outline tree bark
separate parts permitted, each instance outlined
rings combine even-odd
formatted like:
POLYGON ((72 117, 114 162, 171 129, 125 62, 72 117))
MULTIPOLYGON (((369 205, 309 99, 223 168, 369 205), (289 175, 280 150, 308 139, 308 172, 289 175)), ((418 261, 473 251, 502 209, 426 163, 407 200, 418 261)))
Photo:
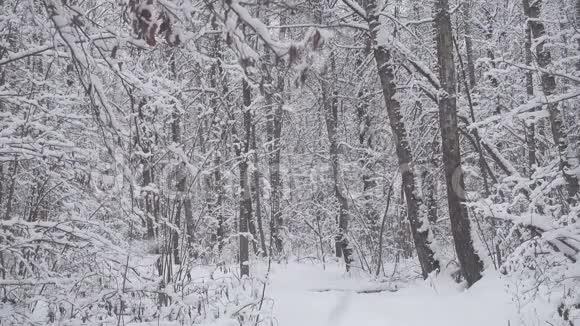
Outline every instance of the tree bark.
MULTIPOLYGON (((178 231, 181 227, 181 214, 186 187, 186 177, 185 162, 180 161, 176 171, 176 182, 177 198, 173 201, 176 203, 177 207, 174 214, 174 219, 173 223, 178 230, 171 231, 172 243, 171 243, 174 262, 177 266, 181 264, 179 249, 180 232, 178 231)), ((173 120, 171 125, 172 135, 172 139, 174 146, 179 147, 181 146, 181 137, 182 133, 181 128, 181 114, 174 108, 172 115, 173 120)), ((173 78, 177 80, 177 73, 175 63, 175 56, 171 56, 170 63, 173 78)))
MULTIPOLYGON (((381 244, 375 245, 376 241, 380 241, 379 232, 380 234, 379 218, 378 213, 374 206, 373 198, 373 191, 376 187, 378 183, 374 180, 373 161, 373 133, 371 129, 372 121, 372 116, 371 116, 368 90, 365 89, 358 92, 359 102, 357 106, 357 112, 359 127, 359 141, 360 147, 364 150, 359 161, 362 172, 362 179, 363 187, 362 192, 363 196, 362 212, 363 218, 367 221, 370 230, 369 234, 364 237, 369 248, 377 248, 381 244)), ((370 47, 363 52, 363 59, 367 57, 370 52, 370 47)), ((380 260, 382 258, 373 256, 373 262, 380 260)))
POLYGON ((378 44, 378 34, 380 26, 376 0, 369 0, 366 7, 368 15, 368 21, 375 59, 377 66, 383 94, 391 129, 396 138, 396 151, 402 177, 402 186, 407 205, 407 213, 423 277, 426 278, 430 273, 439 269, 439 264, 430 245, 430 229, 428 221, 425 215, 421 210, 424 206, 418 192, 414 163, 405 125, 402 117, 400 104, 396 99, 396 88, 391 53, 385 46, 378 44))
MULTIPOLYGON (((270 106, 268 114, 267 123, 268 162, 269 168, 271 192, 270 199, 271 220, 270 223, 271 234, 276 254, 280 255, 283 250, 283 243, 281 235, 281 230, 283 226, 283 222, 281 209, 282 193, 282 182, 280 170, 281 148, 281 137, 283 125, 283 109, 284 99, 283 95, 285 83, 284 82, 284 76, 282 70, 282 65, 279 61, 277 64, 277 84, 276 95, 269 91, 265 94, 269 99, 270 106)), ((279 36, 281 40, 285 37, 285 29, 281 28, 279 36)), ((285 18, 282 14, 281 19, 281 24, 285 24, 285 18)))
MULTIPOLYGON (((348 201, 343 192, 341 178, 340 156, 340 152, 338 144, 338 103, 337 92, 333 90, 330 84, 327 80, 321 80, 321 88, 322 98, 329 144, 330 166, 331 166, 334 194, 339 206, 338 219, 338 232, 335 238, 335 252, 337 257, 343 257, 346 264, 347 272, 350 268, 350 264, 352 261, 351 254, 351 250, 348 245, 348 241, 347 236, 349 220, 349 208, 348 201)), ((334 71, 334 54, 331 52, 331 70, 334 71)))
MULTIPOLYGON (((174 215, 174 219, 173 223, 178 229, 181 228, 181 214, 184 195, 185 197, 186 177, 186 172, 184 168, 183 162, 180 162, 177 172, 177 185, 176 183, 177 197, 176 201, 177 207, 174 215)), ((178 113, 173 113, 174 119, 172 125, 172 139, 175 145, 179 145, 181 142, 181 126, 180 128, 181 120, 178 113)), ((171 237, 172 237, 172 249, 174 257, 174 261, 177 265, 181 264, 179 249, 179 240, 180 238, 178 230, 173 230, 171 237)))
MULTIPOLYGON (((526 123, 526 132, 527 130, 526 140, 528 151, 528 165, 529 175, 533 174, 535 170, 534 166, 537 162, 536 132, 536 126, 534 121, 530 121, 532 122, 526 123)), ((525 40, 524 44, 525 50, 525 60, 526 66, 531 66, 533 61, 531 49, 531 31, 530 24, 526 24, 525 33, 525 40)), ((526 92, 528 96, 528 99, 530 99, 534 96, 534 92, 533 79, 532 71, 529 70, 525 72, 526 84, 526 92)))
POLYGON ((253 161, 254 170, 253 173, 253 177, 255 205, 256 219, 258 229, 260 244, 261 253, 264 257, 268 255, 268 253, 263 226, 262 213, 261 204, 262 200, 261 196, 260 175, 258 164, 259 164, 257 151, 256 130, 255 126, 252 126, 252 139, 253 161))
POLYGON ((464 20, 465 28, 464 26, 465 38, 465 46, 467 65, 469 87, 472 89, 476 86, 475 67, 473 55, 473 45, 471 31, 471 5, 469 0, 463 3, 464 16, 464 20))
POLYGON ((241 276, 249 276, 249 250, 248 227, 251 219, 252 211, 252 202, 249 183, 249 176, 248 155, 250 147, 251 136, 252 114, 250 109, 251 101, 251 90, 249 85, 245 79, 242 81, 243 97, 243 104, 242 108, 244 136, 244 140, 238 142, 236 149, 238 157, 240 161, 239 166, 240 179, 239 180, 240 193, 239 214, 239 252, 240 270, 241 276))
POLYGON ((368 92, 366 89, 360 91, 358 95, 360 101, 357 107, 357 115, 359 119, 359 143, 364 150, 360 163, 363 173, 362 177, 363 187, 363 197, 365 201, 364 212, 368 221, 375 227, 378 222, 378 216, 372 205, 371 200, 372 200, 371 191, 375 188, 377 184, 373 177, 372 163, 373 138, 373 134, 371 129, 372 117, 369 111, 370 109, 370 105, 368 97, 368 92))
MULTIPOLYGON (((155 216, 155 203, 156 197, 154 193, 148 189, 144 190, 141 194, 144 199, 145 217, 146 231, 147 229, 146 239, 150 240, 155 238, 156 232, 156 227, 154 226, 155 216)), ((151 151, 150 141, 146 139, 148 130, 144 125, 145 121, 143 110, 147 100, 142 99, 138 106, 138 114, 135 118, 136 134, 136 143, 138 143, 144 153, 150 153, 151 151)), ((154 182, 153 170, 151 166, 148 158, 142 157, 141 159, 141 163, 143 167, 142 186, 145 188, 154 182)))
MULTIPOLYGON (((222 208, 223 197, 224 189, 221 170, 222 160, 220 148, 213 153, 213 172, 207 177, 206 181, 209 189, 207 199, 208 213, 217 220, 214 239, 217 244, 218 252, 221 253, 223 246, 223 241, 225 236, 224 219, 222 208)), ((224 74, 224 70, 221 64, 222 55, 221 42, 221 35, 215 35, 213 42, 213 54, 218 60, 211 67, 211 73, 210 86, 217 91, 210 103, 216 117, 218 116, 218 112, 219 102, 217 97, 224 96, 228 93, 227 81, 224 74), (221 85, 221 91, 217 90, 221 85)), ((209 122, 212 127, 208 128, 217 130, 215 137, 219 139, 218 144, 223 144, 225 132, 222 128, 217 126, 216 120, 209 122)), ((212 29, 217 30, 218 27, 215 16, 212 21, 212 29)))
MULTIPOLYGON (((574 203, 580 188, 578 178, 572 171, 573 166, 568 158, 569 152, 569 147, 566 132, 563 125, 562 114, 557 103, 549 103, 547 106, 554 144, 557 146, 560 164, 559 167, 565 181, 570 201, 574 203)), ((541 11, 542 1, 536 0, 530 5, 529 0, 523 0, 524 13, 528 18, 528 24, 531 31, 531 37, 534 39, 539 39, 545 36, 545 29, 543 23, 539 20, 541 11)), ((536 60, 539 67, 545 69, 549 67, 552 63, 551 52, 545 48, 545 40, 540 40, 535 48, 536 60)), ((545 96, 555 95, 556 91, 556 81, 554 76, 541 71, 540 76, 542 88, 545 96)))
POLYGON ((437 0, 435 7, 435 21, 437 52, 441 89, 438 101, 440 126, 441 131, 443 160, 446 180, 449 212, 456 251, 463 275, 470 286, 480 279, 483 268, 483 264, 474 249, 471 234, 471 230, 467 208, 464 204, 465 196, 457 118, 456 95, 456 74, 453 51, 453 37, 449 11, 449 5, 448 0, 437 0))

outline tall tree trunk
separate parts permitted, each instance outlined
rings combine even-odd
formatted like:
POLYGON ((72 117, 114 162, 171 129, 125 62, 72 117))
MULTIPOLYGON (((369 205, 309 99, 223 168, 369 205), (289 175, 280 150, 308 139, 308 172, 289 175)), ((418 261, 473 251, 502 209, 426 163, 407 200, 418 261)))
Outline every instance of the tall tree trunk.
POLYGON ((223 247, 223 243, 225 235, 224 218, 222 210, 223 194, 224 190, 221 169, 221 154, 218 150, 218 152, 214 153, 214 161, 213 159, 214 170, 211 177, 211 185, 210 189, 214 194, 214 199, 211 203, 210 208, 210 212, 217 221, 217 226, 215 232, 215 240, 217 243, 218 250, 221 254, 223 247))
MULTIPOLYGON (((146 188, 154 182, 153 177, 153 170, 147 157, 141 157, 141 163, 143 167, 142 187, 146 189, 142 191, 141 195, 143 198, 145 211, 146 239, 154 239, 156 234, 154 225, 155 219, 155 193, 146 188)), ((146 100, 142 99, 138 106, 138 114, 135 118, 136 134, 136 141, 140 146, 143 153, 149 154, 150 152, 149 140, 145 139, 147 130, 143 125, 145 121, 143 112, 143 108, 146 104, 146 100)))
POLYGON ((249 181, 249 172, 248 155, 250 148, 252 117, 252 113, 250 109, 251 101, 251 90, 249 85, 245 79, 242 81, 243 97, 243 102, 242 111, 243 119, 244 139, 238 142, 236 149, 239 160, 239 171, 240 175, 239 183, 240 191, 239 214, 239 252, 240 270, 241 276, 249 276, 249 251, 248 228, 251 219, 252 211, 252 202, 249 181))
MULTIPOLYGON (((285 85, 284 79, 284 75, 281 62, 277 62, 277 83, 276 96, 273 96, 272 91, 268 91, 266 95, 269 99, 270 106, 268 114, 267 123, 268 162, 269 168, 271 192, 270 197, 270 230, 276 254, 280 255, 283 250, 283 243, 281 233, 283 223, 281 207, 282 195, 282 182, 280 170, 281 148, 281 137, 283 125, 283 110, 284 98, 283 94, 285 85)), ((278 37, 282 40, 285 36, 285 29, 281 28, 278 37)), ((280 19, 280 24, 285 24, 285 18, 283 14, 280 19)))
MULTIPOLYGON (((322 100, 329 143, 329 151, 334 193, 339 206, 338 219, 338 232, 335 238, 335 252, 337 257, 343 257, 346 264, 347 272, 350 268, 350 263, 352 262, 351 253, 348 242, 347 236, 349 220, 349 208, 348 201, 344 194, 341 179, 340 155, 338 143, 338 103, 337 92, 333 90, 331 84, 326 80, 321 80, 321 86, 322 100)), ((334 71, 334 53, 331 53, 331 71, 334 71)))
POLYGON ((453 52, 453 39, 448 0, 437 0, 435 6, 435 18, 437 53, 439 69, 439 75, 442 92, 438 100, 440 125, 442 141, 443 165, 444 163, 450 217, 455 246, 462 273, 470 286, 480 279, 483 268, 483 264, 474 249, 467 207, 464 205, 465 195, 458 130, 456 100, 456 73, 453 52))
MULTIPOLYGON (((172 241, 172 249, 174 261, 175 264, 180 265, 181 263, 179 248, 180 233, 178 230, 181 229, 181 214, 183 203, 183 199, 185 195, 186 179, 185 162, 180 162, 176 172, 176 182, 177 198, 174 202, 177 207, 174 214, 174 219, 173 223, 177 229, 172 231, 171 235, 172 241)), ((181 115, 175 107, 172 116, 173 119, 171 128, 172 130, 172 139, 174 146, 179 147, 181 146, 181 115)), ((177 80, 177 75, 175 63, 175 56, 171 54, 170 63, 172 74, 174 79, 177 80)))
POLYGON ((359 143, 364 150, 360 163, 363 173, 362 177, 363 185, 363 197, 365 201, 365 207, 364 214, 372 225, 376 225, 378 217, 377 213, 372 206, 371 199, 372 201, 371 191, 377 186, 376 182, 373 178, 372 164, 373 138, 373 134, 371 129, 372 117, 369 111, 370 110, 369 95, 366 89, 360 91, 358 95, 360 101, 357 107, 357 113, 359 120, 359 143))
MULTIPOLYGON (((347 235, 349 220, 349 206, 348 201, 344 194, 340 163, 340 150, 338 144, 338 92, 333 89, 332 85, 329 81, 329 77, 335 77, 335 54, 332 50, 329 57, 330 65, 325 64, 321 76, 320 85, 321 89, 322 107, 325 120, 329 145, 329 150, 330 166, 332 175, 333 191, 338 204, 338 214, 337 218, 338 230, 335 236, 335 253, 337 258, 343 257, 346 267, 347 273, 350 269, 350 265, 352 261, 352 250, 349 246, 347 235)), ((324 24, 327 10, 326 3, 321 2, 316 11, 316 22, 320 24, 324 24)))
MULTIPOLYGON (((186 177, 186 173, 181 161, 180 161, 177 173, 177 185, 176 183, 177 197, 176 201, 177 207, 174 216, 173 224, 179 229, 181 228, 181 214, 184 195, 185 197, 186 177)), ((181 121, 179 113, 175 112, 173 115, 174 119, 172 125, 172 138, 174 145, 179 146, 181 142, 181 129, 180 125, 181 121)), ((180 232, 177 230, 173 230, 171 235, 172 239, 172 249, 174 257, 174 261, 177 265, 181 264, 179 249, 180 232)))
POLYGON ((193 213, 192 201, 188 192, 184 192, 185 197, 183 200, 184 213, 186 226, 186 231, 188 247, 190 250, 194 240, 195 223, 193 213))
POLYGON ((385 46, 378 43, 378 34, 380 26, 377 4, 377 0, 369 0, 366 7, 368 15, 368 21, 375 59, 377 66, 383 94, 391 129, 396 138, 396 151, 402 177, 402 186, 407 205, 407 214, 424 279, 432 272, 439 269, 439 263, 436 259, 433 251, 430 246, 430 227, 425 212, 421 212, 423 204, 418 190, 414 163, 405 125, 402 117, 400 104, 396 99, 396 86, 394 80, 394 76, 391 53, 385 46))
MULTIPOLYGON (((473 54, 471 34, 471 9, 470 2, 466 1, 464 4, 464 26, 467 66, 467 76, 465 69, 457 43, 454 39, 454 44, 459 60, 461 68, 461 74, 464 84, 465 91, 468 101, 472 123, 476 122, 474 107, 476 106, 471 95, 476 85, 475 72, 475 68, 473 58, 473 54)), ((484 183, 484 188, 486 197, 490 197, 490 189, 487 174, 487 164, 484 157, 481 142, 481 137, 477 128, 473 128, 472 133, 474 136, 476 144, 475 149, 477 150, 479 157, 478 163, 484 183)))
MULTIPOLYGON (((557 146, 560 164, 560 169, 564 178, 570 201, 575 202, 580 188, 578 178, 572 170, 573 166, 568 157, 570 153, 567 136, 562 119, 562 114, 557 103, 549 103, 547 106, 554 144, 557 146)), ((532 38, 539 39, 545 36, 545 29, 543 23, 539 20, 540 16, 542 1, 536 0, 530 5, 529 0, 523 0, 524 14, 527 16, 532 38)), ((536 60, 539 67, 545 69, 552 63, 551 52, 545 48, 545 40, 540 40, 535 48, 536 60)), ((545 96, 555 95, 556 91, 556 81, 554 76, 550 74, 541 72, 540 74, 542 89, 545 96)))
MULTIPOLYGON (((254 254, 258 255, 260 252, 258 246, 257 240, 258 238, 256 226, 256 223, 253 217, 253 213, 249 217, 248 222, 248 226, 249 232, 251 236, 251 243, 254 254)), ((255 194, 253 187, 253 180, 252 176, 254 172, 249 169, 248 170, 248 188, 250 198, 252 201, 252 194, 255 194)), ((250 167, 250 165, 247 166, 250 167)))
MULTIPOLYGON (((526 124, 526 132, 527 130, 526 140, 528 151, 528 165, 529 175, 532 175, 535 171, 534 165, 537 163, 536 131, 536 126, 533 120, 526 124)), ((531 66, 533 59, 531 49, 531 26, 527 22, 525 30, 525 40, 524 44, 525 50, 525 60, 526 66, 531 66)), ((533 76, 533 72, 529 70, 525 72, 526 84, 526 91, 529 100, 534 96, 533 76)))
MULTIPOLYGON (((221 152, 219 148, 213 154, 213 172, 207 176, 206 183, 209 189, 207 198, 208 212, 217 222, 213 238, 217 244, 218 251, 221 255, 225 233, 223 212, 222 207, 224 188, 221 169, 222 161, 221 152)), ((210 103, 213 113, 216 118, 210 122, 210 129, 215 131, 213 136, 218 140, 216 146, 221 146, 224 141, 225 132, 217 121, 219 120, 219 114, 218 110, 220 103, 218 97, 224 97, 228 92, 227 82, 222 63, 221 35, 215 34, 213 41, 213 53, 215 58, 218 59, 212 66, 210 70, 211 74, 210 82, 210 86, 217 91, 210 103)), ((213 17, 211 22, 213 31, 218 29, 217 18, 213 17)))
POLYGON ((265 238, 263 226, 261 204, 261 196, 260 177, 258 157, 257 148, 256 133, 256 129, 255 124, 252 128, 252 139, 253 161, 254 170, 253 173, 253 191, 255 200, 255 204, 256 220, 258 229, 260 244, 260 250, 263 257, 267 256, 268 254, 265 238))
MULTIPOLYGON (((278 97, 280 98, 279 103, 272 103, 271 111, 268 118, 268 158, 271 192, 270 198, 271 232, 272 239, 274 243, 274 249, 279 256, 283 250, 283 243, 281 234, 283 223, 281 207, 282 195, 282 182, 280 169, 281 159, 281 135, 283 123, 282 114, 282 104, 281 93, 278 97)), ((283 90, 283 80, 279 80, 279 90, 283 90)))
POLYGON ((463 4, 464 23, 465 43, 468 77, 469 86, 472 90, 476 86, 475 67, 473 55, 473 46, 471 30, 471 1, 465 1, 463 4))
POLYGON ((437 185, 437 170, 441 165, 440 154, 440 147, 438 139, 438 130, 435 128, 431 128, 432 130, 433 137, 430 143, 428 152, 430 155, 426 168, 422 173, 421 180, 427 208, 428 220, 431 224, 435 224, 438 219, 437 185))
POLYGON ((368 92, 365 90, 358 93, 360 102, 357 108, 357 113, 359 120, 359 144, 366 150, 361 159, 361 165, 363 169, 363 174, 362 178, 363 184, 363 193, 365 193, 365 199, 368 199, 367 192, 376 186, 376 181, 373 180, 372 175, 372 171, 369 166, 372 155, 369 153, 373 148, 373 136, 370 129, 372 120, 369 111, 370 108, 368 100, 368 92))
MULTIPOLYGON (((143 193, 145 203, 146 225, 147 232, 145 237, 150 240, 155 238, 154 215, 154 204, 155 196, 150 190, 144 190, 143 193)), ((148 187, 153 181, 152 176, 153 172, 148 163, 148 159, 143 159, 143 176, 142 187, 148 187)))
MULTIPOLYGON (((369 111, 370 107, 368 90, 365 89, 358 92, 359 102, 357 106, 357 111, 359 127, 359 144, 364 151, 359 161, 362 170, 363 194, 363 205, 362 212, 363 216, 369 225, 370 232, 365 238, 369 248, 377 248, 381 244, 375 245, 377 240, 379 240, 379 218, 378 213, 374 206, 373 195, 373 191, 377 185, 373 175, 373 157, 372 153, 373 149, 373 134, 371 128, 372 117, 369 111)), ((380 260, 380 257, 372 256, 373 262, 380 260)), ((363 51, 364 56, 363 59, 367 57, 370 51, 363 51)), ((375 251, 380 254, 381 252, 377 250, 375 251)))

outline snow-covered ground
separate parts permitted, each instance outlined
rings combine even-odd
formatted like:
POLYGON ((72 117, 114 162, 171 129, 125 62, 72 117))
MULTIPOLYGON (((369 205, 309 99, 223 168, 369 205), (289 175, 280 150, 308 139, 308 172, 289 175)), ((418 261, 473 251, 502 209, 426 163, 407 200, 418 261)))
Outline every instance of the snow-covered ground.
POLYGON ((496 275, 488 275, 468 291, 462 290, 460 286, 443 277, 427 281, 418 280, 408 284, 400 284, 397 292, 385 291, 374 293, 363 293, 371 289, 395 289, 395 284, 375 284, 355 276, 345 276, 339 266, 332 265, 323 270, 320 265, 306 264, 289 264, 287 265, 274 265, 268 292, 274 303, 273 314, 279 326, 339 326, 343 325, 378 326, 423 326, 427 325, 464 326, 484 326, 517 325, 515 309, 501 279, 496 275))
MULTIPOLYGON (((442 274, 426 280, 421 280, 411 266, 397 274, 397 281, 387 277, 382 281, 377 281, 365 273, 345 274, 343 266, 331 263, 324 268, 320 263, 272 263, 265 295, 266 299, 260 315, 260 325, 275 326, 477 326, 545 326, 556 309, 547 297, 525 302, 514 300, 513 291, 508 288, 510 280, 488 270, 483 278, 468 290, 442 274)), ((255 297, 260 297, 263 283, 267 268, 265 264, 255 261, 252 267, 253 279, 245 284, 252 284, 254 296, 249 302, 256 302, 255 297)), ((233 312, 251 307, 245 302, 240 302, 216 320, 202 325, 207 326, 236 326, 240 325, 233 312)), ((199 279, 208 280, 212 271, 201 267, 194 270, 199 279)), ((132 326, 144 326, 157 325, 144 322, 128 324, 132 326)), ((182 325, 177 322, 159 323, 159 325, 168 326, 182 325)), ((256 316, 256 311, 252 309, 252 321, 256 316)))

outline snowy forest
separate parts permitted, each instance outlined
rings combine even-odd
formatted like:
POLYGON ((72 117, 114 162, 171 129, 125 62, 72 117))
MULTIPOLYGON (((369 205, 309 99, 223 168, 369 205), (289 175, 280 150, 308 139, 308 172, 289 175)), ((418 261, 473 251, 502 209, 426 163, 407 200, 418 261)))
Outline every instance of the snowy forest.
POLYGON ((580 0, 0 0, 0 325, 113 325, 300 326, 371 325, 580 326, 580 0))

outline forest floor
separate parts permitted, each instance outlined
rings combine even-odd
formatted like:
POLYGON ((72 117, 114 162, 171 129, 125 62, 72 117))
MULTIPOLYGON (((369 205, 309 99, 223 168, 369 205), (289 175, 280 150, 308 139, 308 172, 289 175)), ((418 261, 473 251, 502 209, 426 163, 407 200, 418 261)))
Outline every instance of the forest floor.
POLYGON ((273 315, 280 326, 339 326, 343 325, 378 326, 422 326, 429 325, 462 326, 466 325, 475 326, 501 326, 514 325, 515 307, 504 288, 506 284, 496 275, 487 275, 467 292, 448 278, 438 278, 426 281, 414 280, 398 284, 374 282, 364 278, 351 275, 347 276, 338 265, 328 265, 325 270, 321 265, 292 263, 287 265, 273 265, 267 296, 274 300, 273 315))
MULTIPOLYGON (((399 265, 393 274, 394 265, 385 267, 387 277, 377 279, 355 269, 348 274, 344 272, 344 266, 333 262, 323 265, 318 262, 290 262, 284 263, 272 262, 260 317, 259 325, 272 326, 477 326, 545 326, 556 308, 545 298, 530 300, 519 299, 513 292, 519 293, 517 283, 492 271, 488 271, 481 280, 468 289, 442 273, 427 280, 420 278, 415 265, 399 265)), ((253 276, 248 283, 255 296, 261 297, 263 282, 266 278, 267 263, 255 261, 252 267, 253 276)), ((230 309, 229 317, 223 316, 202 326, 236 326, 241 325, 231 312, 238 312, 249 307, 248 303, 241 302, 230 309)), ((221 277, 215 268, 200 267, 191 271, 201 281, 217 280, 221 277)), ((128 323, 132 326, 171 326, 182 325, 177 322, 156 323, 128 323)))

